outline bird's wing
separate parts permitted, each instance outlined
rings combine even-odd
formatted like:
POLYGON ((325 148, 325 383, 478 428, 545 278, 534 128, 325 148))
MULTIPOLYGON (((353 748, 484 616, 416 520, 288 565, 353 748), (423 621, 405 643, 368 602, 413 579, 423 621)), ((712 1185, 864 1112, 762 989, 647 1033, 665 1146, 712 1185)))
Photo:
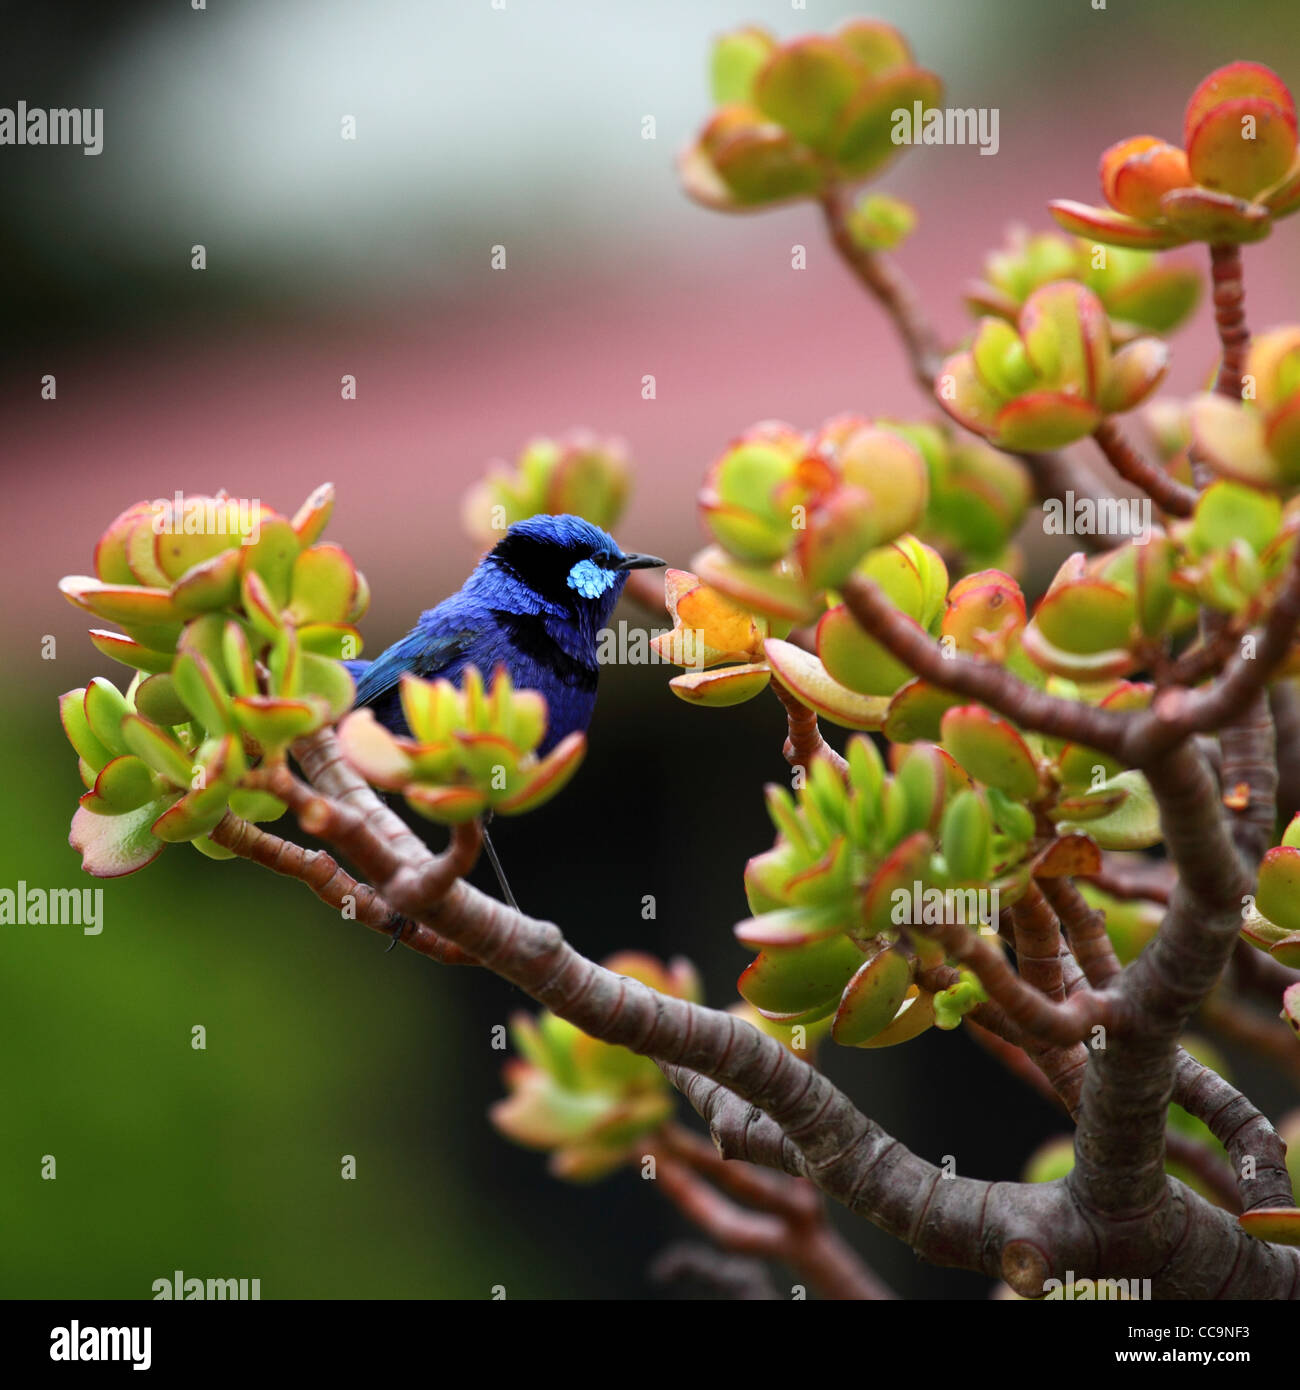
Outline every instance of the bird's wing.
POLYGON ((427 678, 443 674, 456 665, 467 653, 473 634, 469 630, 443 634, 432 634, 418 627, 388 648, 363 671, 357 680, 354 707, 370 705, 398 685, 402 675, 408 672, 427 678))

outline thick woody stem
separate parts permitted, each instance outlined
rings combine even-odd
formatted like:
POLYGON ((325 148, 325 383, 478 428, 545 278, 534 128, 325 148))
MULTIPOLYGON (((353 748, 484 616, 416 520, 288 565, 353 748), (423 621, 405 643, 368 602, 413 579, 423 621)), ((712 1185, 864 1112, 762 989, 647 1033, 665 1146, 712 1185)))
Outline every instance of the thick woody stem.
POLYGON ((1138 1226, 1165 1219, 1169 1191, 1164 1172, 1166 1113, 1172 1094, 1179 1033, 1216 983, 1230 955, 1240 927, 1241 898, 1250 885, 1227 830, 1206 763, 1192 744, 1185 745, 1147 770, 1160 807, 1164 840, 1181 877, 1155 939, 1116 982, 1126 1019, 1140 1020, 1140 1028, 1111 1030, 1104 1047, 1094 1052, 1085 1081, 1081 1116, 1076 1138, 1076 1164, 1068 1181, 1084 1207, 1138 1226))
POLYGON ((338 740, 332 729, 323 729, 293 745, 293 752, 307 780, 315 790, 345 808, 353 807, 367 826, 370 840, 379 839, 395 861, 420 862, 429 857, 429 851, 421 840, 391 807, 376 797, 367 783, 343 758, 338 740))
POLYGON ((1225 1166, 1220 1155, 1206 1144, 1188 1136, 1171 1130, 1166 1135, 1167 1159, 1184 1167, 1213 1193, 1222 1207, 1235 1215, 1242 1211, 1240 1196, 1232 1172, 1225 1166))
MULTIPOLYGON (((1273 653, 1255 679, 1238 679, 1235 685, 1223 678, 1217 684, 1227 693, 1203 728, 1219 728, 1223 752, 1223 781, 1225 800, 1232 814, 1232 834, 1238 849, 1250 865, 1257 865, 1271 838, 1277 785, 1276 750, 1272 716, 1264 686, 1281 656, 1273 653)), ((1242 396, 1242 376, 1251 337, 1245 320, 1242 251, 1237 243, 1217 243, 1210 246, 1215 321, 1222 353, 1215 388, 1218 394, 1240 402, 1242 396)), ((1204 460, 1193 453, 1193 477, 1200 488, 1207 484, 1212 474, 1204 460)), ((1202 630, 1211 637, 1224 622, 1220 614, 1202 614, 1202 630)), ((1289 602, 1285 586, 1265 631, 1289 602)), ((1294 621, 1282 631, 1287 646, 1294 633, 1294 621)), ((1236 676, 1243 676, 1244 655, 1238 658, 1236 676)), ((1251 665, 1263 654, 1255 652, 1251 665)))
POLYGON ((1192 686, 1221 671, 1225 663, 1238 649, 1241 633, 1239 626, 1231 620, 1218 625, 1206 640, 1188 649, 1166 667, 1160 684, 1192 686))
POLYGON ((1110 464, 1122 478, 1142 491, 1166 513, 1178 517, 1189 517, 1194 510, 1197 493, 1169 475, 1164 469, 1144 458, 1110 419, 1106 419, 1095 429, 1094 438, 1110 464))
MULTIPOLYGON (((1018 1292, 1031 1297, 1041 1293, 1054 1257, 1080 1237, 1086 1242, 1088 1264, 1115 1276, 1121 1269, 1145 1267, 1152 1275, 1153 1293, 1160 1298, 1236 1298, 1253 1296, 1246 1290, 1274 1288, 1273 1297, 1300 1297, 1300 1253, 1247 1238, 1230 1213, 1210 1206, 1171 1181, 1168 1206, 1148 1230, 1137 1229, 1132 1240, 1126 1223, 1097 1222, 1091 1216, 1079 1231, 1072 1207, 1057 1213, 1070 1226, 1046 1241, 1032 1223, 1021 1221, 1017 1235, 1005 1244, 996 1270, 1018 1292), (1164 1253, 1151 1257, 1150 1245, 1163 1242, 1164 1253), (1228 1256, 1232 1266, 1211 1263, 1228 1256)), ((803 1154, 770 1118, 715 1081, 682 1067, 664 1066, 664 1071, 706 1121, 720 1154, 798 1174, 808 1172, 803 1154)), ((984 1191, 986 1230, 990 1228, 1013 1193, 1027 1191, 1022 1184, 992 1184, 984 1191)), ((939 1203, 966 1180, 959 1177, 940 1184, 933 1201, 939 1203)), ((1052 1192, 1061 1185, 1048 1183, 1032 1187, 1035 1198, 1052 1192)), ((851 1192, 828 1192, 858 1211, 851 1192)), ((942 1220, 942 1210, 926 1213, 923 1229, 932 1230, 932 1218, 942 1220)), ((915 1176, 902 1170, 895 1180, 915 1176)))
POLYGON ((818 756, 827 761, 839 776, 847 782, 848 776, 848 762, 825 741, 821 734, 816 713, 802 703, 775 678, 771 681, 771 688, 786 710, 787 718, 788 736, 783 748, 783 756, 792 767, 802 767, 806 771, 818 756))
MULTIPOLYGON (((1170 1182, 1165 1211, 1139 1244, 1127 1240, 1124 1224, 1091 1214, 1065 1184, 996 1184, 948 1175, 910 1152, 866 1117, 827 1078, 736 1016, 668 997, 596 965, 571 949, 555 926, 528 918, 474 889, 456 876, 477 837, 462 827, 446 855, 412 854, 385 880, 381 872, 393 857, 392 841, 377 830, 368 835, 349 826, 345 812, 383 812, 377 797, 363 789, 345 809, 322 797, 323 809, 305 808, 315 831, 334 844, 334 832, 349 840, 360 868, 392 908, 462 949, 591 1036, 655 1058, 707 1118, 720 1090, 758 1119, 759 1147, 784 1170, 805 1177, 930 1260, 1001 1275, 1020 1293, 1041 1293, 1044 1279, 1066 1271, 1150 1275, 1159 1296, 1291 1296, 1300 1290, 1300 1255, 1250 1239, 1226 1214, 1170 1182)), ((328 770, 338 756, 332 734, 318 740, 319 766, 328 770)))
POLYGON ((1223 802, 1230 812, 1233 837, 1238 850, 1250 865, 1257 867, 1273 840, 1278 780, 1275 731, 1267 691, 1260 689, 1231 721, 1221 729, 1220 738, 1223 756, 1223 802))

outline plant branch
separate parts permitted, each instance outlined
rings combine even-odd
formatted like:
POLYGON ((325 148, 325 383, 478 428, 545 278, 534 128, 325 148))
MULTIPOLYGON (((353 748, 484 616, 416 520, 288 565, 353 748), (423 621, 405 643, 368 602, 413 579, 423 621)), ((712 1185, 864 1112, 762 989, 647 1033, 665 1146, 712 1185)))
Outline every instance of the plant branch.
MULTIPOLYGON (((1044 1279, 1066 1272, 1149 1275, 1162 1296, 1244 1297, 1295 1292, 1300 1286, 1300 1253, 1252 1240, 1223 1212, 1171 1180, 1164 1209, 1140 1246, 1126 1239, 1126 1226, 1085 1207, 1067 1182, 1027 1185, 952 1177, 916 1156, 857 1109, 826 1077, 736 1016, 665 996, 589 961, 570 948, 555 925, 535 921, 472 888, 455 875, 476 835, 462 826, 447 854, 404 857, 387 880, 379 872, 393 857, 392 842, 381 830, 383 806, 363 786, 346 809, 332 803, 317 784, 324 810, 303 804, 316 834, 345 836, 356 855, 356 863, 392 908, 462 949, 591 1036, 655 1058, 704 1114, 724 1091, 747 1115, 761 1116, 754 1139, 785 1170, 811 1178, 822 1190, 901 1238, 925 1258, 1001 1276, 1018 1292, 1041 1293, 1044 1279), (348 825, 346 810, 361 817, 364 831, 348 825)), ((318 737, 310 757, 328 778, 336 776, 337 742, 329 731, 318 737)))
POLYGON ((1127 1222, 1156 1221, 1169 1199, 1164 1169, 1166 1114, 1173 1090, 1178 1038, 1191 1015, 1209 995, 1226 964, 1239 931, 1241 898, 1251 884, 1232 843, 1207 765, 1194 745, 1186 743, 1147 770, 1160 810, 1164 841, 1180 877, 1154 941, 1116 980, 1124 1019, 1140 1021, 1140 1027, 1111 1030, 1104 1047, 1094 1051, 1085 1081, 1071 1188, 1085 1207, 1127 1222))
POLYGON ((859 627, 875 638, 914 673, 937 687, 985 704, 1025 728, 1088 745, 1126 760, 1126 737, 1131 726, 1131 716, 1040 692, 995 662, 963 655, 946 655, 944 649, 896 608, 874 581, 857 574, 842 587, 842 598, 859 627))
POLYGON ((1244 1211, 1294 1205, 1292 1186, 1285 1159, 1286 1147, 1269 1120, 1243 1095, 1217 1073, 1179 1047, 1175 1061, 1173 1098, 1187 1112, 1202 1121, 1226 1149, 1235 1180, 1240 1207, 1244 1211))
POLYGON ((1251 337, 1245 319, 1243 264, 1241 249, 1238 243, 1215 243, 1210 246, 1212 287, 1216 326, 1222 353, 1215 389, 1217 393, 1240 401, 1242 394, 1242 375, 1251 337))
POLYGON ((1079 967, 1090 985, 1099 990, 1112 986, 1123 970, 1107 932, 1105 913, 1099 909, 1091 908, 1072 881, 1066 877, 1040 880, 1040 888, 1054 909, 1066 933, 1070 949, 1079 967))
POLYGON ((904 344, 916 381, 927 395, 931 394, 944 354, 937 332, 925 316, 918 296, 910 281, 889 261, 878 253, 859 247, 849 230, 847 200, 843 190, 833 186, 821 197, 821 206, 829 236, 844 262, 887 314, 904 344))
MULTIPOLYGON (((932 396, 944 353, 940 338, 925 314, 914 286, 895 264, 881 254, 862 248, 854 240, 848 226, 848 200, 843 188, 830 188, 820 200, 829 237, 847 267, 886 313, 903 345, 915 380, 927 397, 932 396)), ((1028 468, 1039 501, 1065 497, 1070 490, 1079 495, 1097 495, 1101 484, 1062 452, 1046 453, 1014 453, 1028 468)), ((1084 538, 1092 549, 1109 549, 1120 543, 1122 538, 1094 535, 1084 538)))
POLYGON ((792 767, 802 767, 806 771, 818 756, 827 761, 839 776, 848 781, 848 762, 822 738, 815 711, 804 705, 773 676, 770 687, 785 709, 787 717, 788 736, 783 748, 783 756, 792 767))
POLYGON ((396 914, 373 888, 352 878, 327 852, 310 850, 272 834, 228 811, 222 821, 210 832, 212 839, 238 856, 304 883, 322 902, 375 931, 391 936, 398 932, 417 950, 442 964, 457 965, 477 964, 462 948, 444 940, 396 914))
POLYGON ((1167 514, 1179 517, 1189 517, 1194 509, 1198 493, 1172 477, 1162 468, 1145 459, 1123 435, 1111 419, 1107 418, 1099 424, 1093 435, 1102 452, 1120 477, 1142 491, 1167 514))

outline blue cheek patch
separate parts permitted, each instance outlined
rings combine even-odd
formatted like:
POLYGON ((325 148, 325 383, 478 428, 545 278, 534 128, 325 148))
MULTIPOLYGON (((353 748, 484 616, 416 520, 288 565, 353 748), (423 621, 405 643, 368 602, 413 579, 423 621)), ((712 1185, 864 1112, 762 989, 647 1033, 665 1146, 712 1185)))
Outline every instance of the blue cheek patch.
POLYGON ((567 585, 589 600, 598 598, 613 586, 618 577, 616 572, 606 569, 590 559, 584 559, 577 562, 571 569, 567 577, 567 585))

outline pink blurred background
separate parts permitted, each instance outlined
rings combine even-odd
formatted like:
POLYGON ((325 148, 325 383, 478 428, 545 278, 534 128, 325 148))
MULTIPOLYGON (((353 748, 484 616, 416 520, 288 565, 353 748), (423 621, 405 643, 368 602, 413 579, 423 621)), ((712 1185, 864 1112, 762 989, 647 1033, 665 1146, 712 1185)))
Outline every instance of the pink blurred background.
MULTIPOLYGON (((348 80, 328 68, 305 80, 290 117, 312 136, 302 159, 228 146, 240 133, 195 126, 198 174, 177 188, 158 184, 186 167, 186 121, 200 122, 216 37, 230 17, 155 21, 156 37, 98 73, 107 91, 147 78, 163 58, 195 71, 197 111, 174 111, 177 129, 160 131, 126 106, 147 145, 125 150, 109 103, 101 160, 63 160, 52 196, 66 210, 64 258, 104 255, 106 272, 127 259, 139 296, 106 287, 99 321, 11 356, 0 384, 0 443, 9 515, 34 522, 11 527, 5 562, 11 599, 0 620, 21 663, 38 659, 31 625, 74 639, 82 620, 53 593, 59 574, 85 570, 97 530, 136 497, 227 487, 290 511, 317 482, 333 480, 340 496, 331 535, 356 555, 376 595, 366 631, 384 642, 460 580, 473 555, 458 526, 459 496, 491 457, 513 458, 527 437, 580 424, 627 438, 641 481, 621 529, 625 542, 685 564, 699 542, 692 497, 708 461, 745 425, 772 416, 806 427, 837 411, 908 415, 927 410, 880 315, 834 258, 812 207, 730 218, 690 205, 678 189, 672 157, 706 110, 705 58, 709 34, 747 17, 798 32, 807 18, 776 4, 665 6, 655 19, 576 5, 459 16, 447 38, 457 69, 478 69, 479 81, 446 101, 379 80, 386 57, 417 73, 378 23, 381 8, 439 45, 438 23, 408 5, 377 6, 366 24, 346 6, 325 6, 303 33, 265 21, 262 43, 337 49, 348 80), (205 162, 227 164, 237 176, 228 196, 207 183, 205 162), (585 97, 558 62, 601 74, 585 97), (358 115, 356 144, 338 139, 338 109, 358 115), (493 129, 481 129, 483 84, 493 85, 493 129), (207 244, 209 269, 189 269, 190 242, 207 244), (40 376, 56 373, 58 400, 40 400, 40 376), (357 400, 340 400, 342 374, 357 377, 357 400), (404 186, 400 163, 413 139, 416 161, 404 186), (641 399, 642 375, 657 377, 657 399, 641 399), (656 140, 641 139, 642 115, 656 115, 656 140), (495 244, 506 246, 508 269, 489 268, 495 244), (790 268, 794 245, 807 246, 807 270, 790 268)), ((1030 6, 909 6, 905 21, 920 60, 947 76, 949 103, 1000 108, 1000 152, 928 147, 905 152, 879 184, 916 202, 921 227, 898 257, 950 341, 969 328, 959 292, 1012 220, 1044 229, 1047 197, 1097 198, 1096 155, 1120 135, 1148 130, 1177 139, 1185 94, 1205 69, 1244 52, 1287 67, 1280 6, 1236 13, 1227 43, 1218 7, 1165 6, 1048 16, 1030 6)), ((1261 328, 1300 287, 1292 226, 1247 252, 1249 316, 1261 328)), ((1172 388, 1192 389, 1210 365, 1212 336, 1205 307, 1176 340, 1172 388)), ((272 53, 264 52, 239 101, 278 101, 272 53)), ((156 88, 147 99, 163 114, 168 97, 156 88)))

